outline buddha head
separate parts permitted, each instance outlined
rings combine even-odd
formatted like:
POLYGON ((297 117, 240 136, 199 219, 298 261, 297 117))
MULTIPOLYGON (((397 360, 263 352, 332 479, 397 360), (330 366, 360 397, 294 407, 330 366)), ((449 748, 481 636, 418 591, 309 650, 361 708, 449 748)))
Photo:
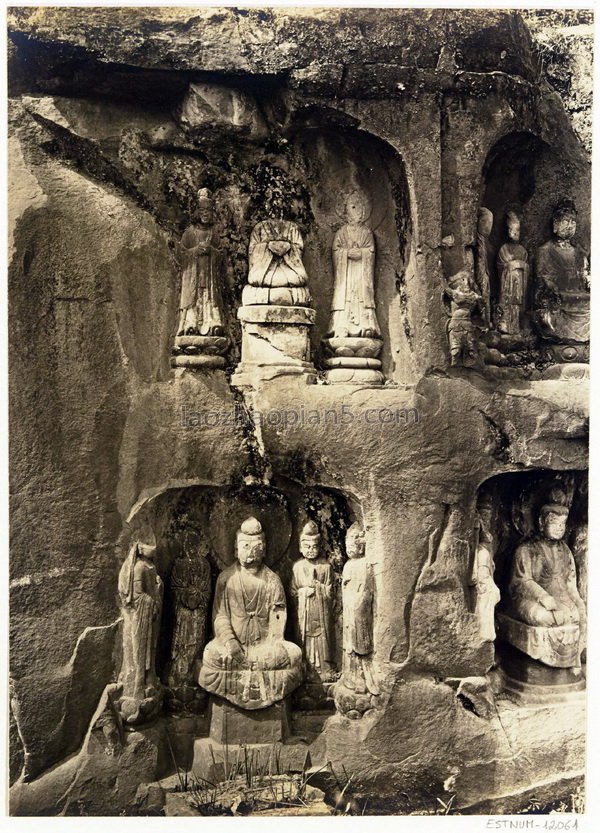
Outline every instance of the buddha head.
POLYGON ((261 524, 256 518, 251 516, 242 523, 236 535, 236 552, 237 558, 241 566, 250 572, 255 572, 259 570, 262 564, 265 552, 265 538, 261 524))
POLYGON ((152 561, 155 559, 156 551, 156 547, 152 545, 140 542, 138 542, 137 547, 137 552, 138 556, 152 561))
POLYGON ((359 190, 353 190, 348 195, 345 201, 345 213, 350 224, 359 224, 365 222, 369 215, 369 208, 368 201, 359 190))
POLYGON ((362 558, 365 553, 365 542, 364 533, 361 526, 357 523, 353 523, 348 529, 346 535, 346 553, 349 559, 353 559, 362 558))
POLYGON ((491 233, 493 224, 493 213, 485 207, 480 207, 478 214, 478 233, 488 238, 491 233))
POLYGON ((520 238, 520 225, 521 223, 520 218, 516 211, 512 210, 509 210, 506 215, 506 226, 508 239, 513 242, 519 242, 520 238))
POLYGON ((300 552, 307 560, 314 560, 319 556, 320 548, 320 533, 315 521, 308 521, 302 529, 300 536, 300 552))
POLYGON ((199 221, 204 225, 208 225, 212 224, 214 216, 214 202, 210 195, 210 191, 206 188, 203 188, 198 191, 197 201, 198 209, 197 213, 199 221))
POLYGON ((576 223, 577 213, 574 202, 569 199, 562 199, 555 208, 552 214, 552 224, 553 234, 560 240, 571 240, 576 231, 576 223))
POLYGON ((539 528, 542 536, 551 541, 559 541, 564 537, 566 529, 566 524, 569 512, 567 498, 563 490, 559 487, 551 489, 547 502, 541 507, 539 517, 539 528))

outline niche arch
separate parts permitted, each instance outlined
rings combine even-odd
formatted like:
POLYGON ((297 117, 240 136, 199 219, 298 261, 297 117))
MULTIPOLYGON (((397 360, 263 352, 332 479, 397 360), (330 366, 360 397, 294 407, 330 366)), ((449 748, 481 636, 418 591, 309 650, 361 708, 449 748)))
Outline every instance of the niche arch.
POLYGON ((357 188, 367 197, 371 206, 371 213, 367 223, 374 233, 376 249, 375 282, 376 311, 384 342, 381 358, 384 378, 400 381, 403 377, 401 370, 403 363, 410 367, 412 362, 407 335, 405 283, 408 270, 413 268, 413 216, 411 196, 405 163, 398 151, 389 143, 372 133, 359 128, 357 120, 339 111, 311 107, 297 114, 289 130, 290 142, 293 146, 295 162, 307 183, 313 221, 306 235, 304 256, 317 315, 312 337, 314 347, 318 352, 328 324, 334 284, 331 246, 335 233, 345 222, 340 213, 344 195, 357 188))
MULTIPOLYGON (((341 572, 346 559, 345 532, 356 520, 364 522, 359 499, 336 489, 315 484, 308 485, 286 476, 275 476, 271 485, 256 484, 235 486, 219 485, 198 480, 178 481, 147 490, 135 504, 128 518, 129 536, 156 545, 156 565, 164 583, 164 599, 157 655, 157 673, 166 684, 174 628, 175 610, 171 590, 171 574, 176 559, 181 555, 206 559, 210 567, 210 603, 207 619, 206 640, 213 638, 210 615, 216 582, 221 571, 234 561, 235 534, 244 518, 254 514, 261 522, 265 531, 267 555, 265 561, 280 577, 286 593, 288 611, 285 637, 296 642, 290 591, 293 564, 300 557, 299 538, 303 525, 310 520, 315 521, 321 529, 323 551, 334 569, 335 585, 333 604, 334 654, 336 667, 342 671, 342 625, 341 572)), ((300 696, 295 699, 296 707, 302 710, 316 708, 314 698, 300 696)), ((199 704, 206 701, 197 696, 199 704)))

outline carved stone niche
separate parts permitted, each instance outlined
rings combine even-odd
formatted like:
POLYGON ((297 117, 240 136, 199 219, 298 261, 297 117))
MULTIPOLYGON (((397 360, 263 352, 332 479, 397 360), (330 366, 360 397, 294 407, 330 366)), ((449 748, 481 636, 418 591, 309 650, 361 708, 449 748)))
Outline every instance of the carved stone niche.
POLYGON ((479 504, 489 507, 486 535, 486 547, 493 559, 493 576, 502 596, 496 609, 497 689, 522 703, 556 702, 575 695, 585 687, 585 662, 586 618, 585 600, 581 592, 585 585, 585 551, 587 535, 587 476, 585 472, 534 472, 502 475, 487 481, 480 489, 479 504))
POLYGON ((312 337, 326 381, 331 384, 380 386, 385 380, 404 381, 412 360, 406 334, 412 327, 410 301, 406 296, 405 286, 414 273, 414 258, 410 198, 404 162, 396 150, 384 140, 347 123, 335 123, 342 115, 329 108, 311 107, 297 113, 291 129, 291 140, 303 165, 303 176, 310 191, 310 207, 315 220, 308 231, 305 258, 316 316, 312 337))
MULTIPOLYGON (((133 715, 137 725, 167 717, 176 759, 211 781, 218 776, 208 746, 212 744, 216 757, 237 745, 257 744, 264 755, 276 743, 292 750, 301 769, 309 742, 316 739, 335 706, 348 717, 359 717, 376 703, 378 692, 373 656, 374 583, 364 553, 362 529, 353 519, 363 516, 358 504, 333 490, 306 486, 280 476, 274 486, 225 487, 193 485, 169 487, 144 503, 143 512, 156 543, 151 552, 130 554, 121 583, 123 592, 130 589, 131 567, 144 557, 140 570, 147 572, 157 593, 165 585, 161 608, 158 602, 140 608, 154 629, 138 652, 138 665, 144 672, 140 693, 129 692, 126 662, 121 680, 124 696, 137 697, 144 720, 133 715)), ((119 710, 127 728, 129 712, 119 710)))
POLYGON ((590 195, 585 194, 559 151, 529 132, 513 132, 500 139, 489 152, 483 170, 483 190, 476 237, 476 283, 484 301, 484 311, 481 317, 481 351, 484 364, 533 371, 543 378, 582 378, 586 376, 589 351, 589 274, 584 250, 589 228, 588 205, 590 195), (577 203, 579 213, 574 209, 573 198, 577 203))

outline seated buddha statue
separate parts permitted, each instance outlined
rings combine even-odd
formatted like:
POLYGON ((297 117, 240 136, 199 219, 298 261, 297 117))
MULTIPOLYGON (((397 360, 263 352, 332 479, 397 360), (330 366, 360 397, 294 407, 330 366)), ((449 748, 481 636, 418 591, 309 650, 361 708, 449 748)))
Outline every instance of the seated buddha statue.
POLYGON ((583 344, 589 342, 590 318, 590 277, 588 260, 582 248, 572 241, 576 231, 577 212, 572 201, 563 199, 555 209, 552 216, 553 238, 538 249, 536 260, 536 312, 534 317, 539 333, 546 341, 567 344, 583 344))
POLYGON ((564 492, 560 489, 552 489, 548 500, 541 508, 538 521, 539 533, 517 547, 512 563, 505 612, 507 616, 500 616, 505 639, 523 652, 546 665, 559 668, 578 667, 585 640, 586 615, 584 602, 578 593, 574 558, 571 551, 563 539, 569 510, 564 492))
POLYGON ((265 537, 260 522, 251 516, 242 523, 236 537, 236 562, 221 573, 217 581, 213 610, 214 639, 205 646, 198 682, 206 690, 226 699, 243 709, 260 709, 282 700, 300 684, 303 678, 302 653, 298 646, 285 640, 283 636, 286 622, 286 603, 284 589, 278 576, 263 563, 265 551, 265 537))

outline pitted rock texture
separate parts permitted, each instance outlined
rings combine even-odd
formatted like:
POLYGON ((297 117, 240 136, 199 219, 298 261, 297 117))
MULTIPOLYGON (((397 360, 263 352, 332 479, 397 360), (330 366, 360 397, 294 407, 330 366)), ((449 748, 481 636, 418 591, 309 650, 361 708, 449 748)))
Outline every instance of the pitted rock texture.
MULTIPOLYGON (((13 813, 104 811, 110 785, 116 785, 112 808, 133 808, 139 783, 151 783, 165 764, 160 722, 153 737, 131 735, 121 770, 90 725, 104 686, 116 678, 120 662, 116 579, 135 527, 152 527, 161 547, 157 566, 166 580, 176 546, 168 540, 186 519, 210 531, 210 501, 223 494, 258 501, 275 490, 289 509, 293 534, 279 567, 285 585, 295 553, 300 509, 323 518, 332 559, 341 573, 344 530, 355 517, 362 518, 375 579, 374 663, 383 689, 379 703, 359 720, 330 716, 311 745, 315 760, 343 762, 361 792, 398 793, 414 787, 422 803, 456 792, 461 807, 523 791, 533 781, 568 778, 582 769, 582 712, 537 709, 528 716, 506 704, 501 716, 486 712, 487 690, 471 682, 493 674, 493 646, 480 640, 468 595, 476 498, 486 480, 545 472, 582 473, 587 467, 588 394, 585 379, 543 378, 544 367, 529 359, 517 368, 450 369, 442 291, 449 275, 472 262, 477 211, 484 197, 500 215, 504 199, 526 199, 525 244, 531 254, 547 234, 548 206, 567 192, 579 203, 579 240, 589 242, 589 165, 558 96, 541 78, 527 30, 516 12, 369 10, 110 9, 10 9, 10 257, 12 770, 17 783, 13 813), (375 279, 385 384, 379 388, 307 385, 283 377, 244 393, 231 382, 242 336, 236 315, 247 276, 249 230, 273 207, 284 209, 303 231, 304 258, 316 312, 311 358, 318 367, 333 285, 330 246, 338 227, 337 196, 358 182, 370 196, 377 255, 375 279), (170 368, 180 286, 178 243, 200 187, 210 188, 216 200, 216 233, 227 267, 223 288, 226 329, 232 343, 225 371, 195 372, 170 368), (71 784, 68 803, 57 802, 71 784)), ((164 664, 169 626, 166 622, 158 660, 164 664)))

